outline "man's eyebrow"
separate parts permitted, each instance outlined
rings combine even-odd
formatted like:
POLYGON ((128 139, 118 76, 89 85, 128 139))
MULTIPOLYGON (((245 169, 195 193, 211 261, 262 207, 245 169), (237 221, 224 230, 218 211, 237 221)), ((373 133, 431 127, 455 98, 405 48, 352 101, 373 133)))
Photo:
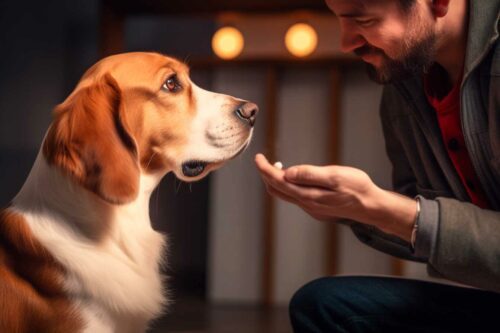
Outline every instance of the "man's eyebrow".
POLYGON ((339 17, 346 18, 354 18, 359 17, 366 16, 366 12, 356 11, 355 12, 343 13, 338 15, 339 17))

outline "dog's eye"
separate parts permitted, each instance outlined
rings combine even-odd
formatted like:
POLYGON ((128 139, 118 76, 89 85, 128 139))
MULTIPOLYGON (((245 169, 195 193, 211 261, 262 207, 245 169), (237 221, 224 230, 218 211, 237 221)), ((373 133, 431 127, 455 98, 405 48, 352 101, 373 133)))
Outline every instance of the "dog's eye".
POLYGON ((175 75, 170 76, 164 83, 162 87, 163 90, 170 92, 177 92, 182 88, 176 74, 173 74, 175 75))

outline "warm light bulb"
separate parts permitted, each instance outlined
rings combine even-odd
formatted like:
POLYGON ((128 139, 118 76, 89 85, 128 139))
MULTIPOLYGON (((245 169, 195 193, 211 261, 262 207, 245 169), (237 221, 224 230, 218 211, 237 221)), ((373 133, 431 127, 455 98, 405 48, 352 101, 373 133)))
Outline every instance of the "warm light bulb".
POLYGON ((298 57, 304 57, 309 55, 314 52, 317 46, 318 40, 317 34, 313 27, 307 24, 303 23, 297 23, 290 27, 287 31, 285 37, 285 44, 289 52, 294 55, 298 57))
POLYGON ((244 44, 244 39, 242 33, 234 27, 224 27, 217 30, 212 39, 212 48, 216 55, 223 59, 231 59, 236 57, 242 52, 244 44))

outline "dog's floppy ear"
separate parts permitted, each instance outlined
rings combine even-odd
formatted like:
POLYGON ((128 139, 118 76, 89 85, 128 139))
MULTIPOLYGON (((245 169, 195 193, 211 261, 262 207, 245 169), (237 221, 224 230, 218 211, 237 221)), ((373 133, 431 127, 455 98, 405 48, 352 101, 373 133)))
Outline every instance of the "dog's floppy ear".
POLYGON ((137 147, 127 123, 121 96, 121 91, 116 81, 109 73, 95 83, 78 91, 61 104, 57 106, 54 112, 54 120, 43 145, 43 152, 49 164, 57 166, 72 177, 80 184, 110 203, 119 204, 130 202, 137 196, 139 187, 139 171, 137 147))

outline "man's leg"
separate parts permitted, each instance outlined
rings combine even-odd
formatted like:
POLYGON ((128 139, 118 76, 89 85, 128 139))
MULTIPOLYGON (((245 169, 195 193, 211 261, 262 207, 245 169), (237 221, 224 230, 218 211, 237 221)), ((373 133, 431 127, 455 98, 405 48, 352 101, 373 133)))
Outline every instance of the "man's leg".
POLYGON ((290 316, 295 333, 338 333, 378 332, 387 333, 396 332, 400 333, 415 332, 427 333, 440 332, 465 332, 469 333, 500 332, 500 294, 491 292, 414 280, 378 277, 331 277, 316 280, 302 287, 293 297, 290 304, 290 316))

